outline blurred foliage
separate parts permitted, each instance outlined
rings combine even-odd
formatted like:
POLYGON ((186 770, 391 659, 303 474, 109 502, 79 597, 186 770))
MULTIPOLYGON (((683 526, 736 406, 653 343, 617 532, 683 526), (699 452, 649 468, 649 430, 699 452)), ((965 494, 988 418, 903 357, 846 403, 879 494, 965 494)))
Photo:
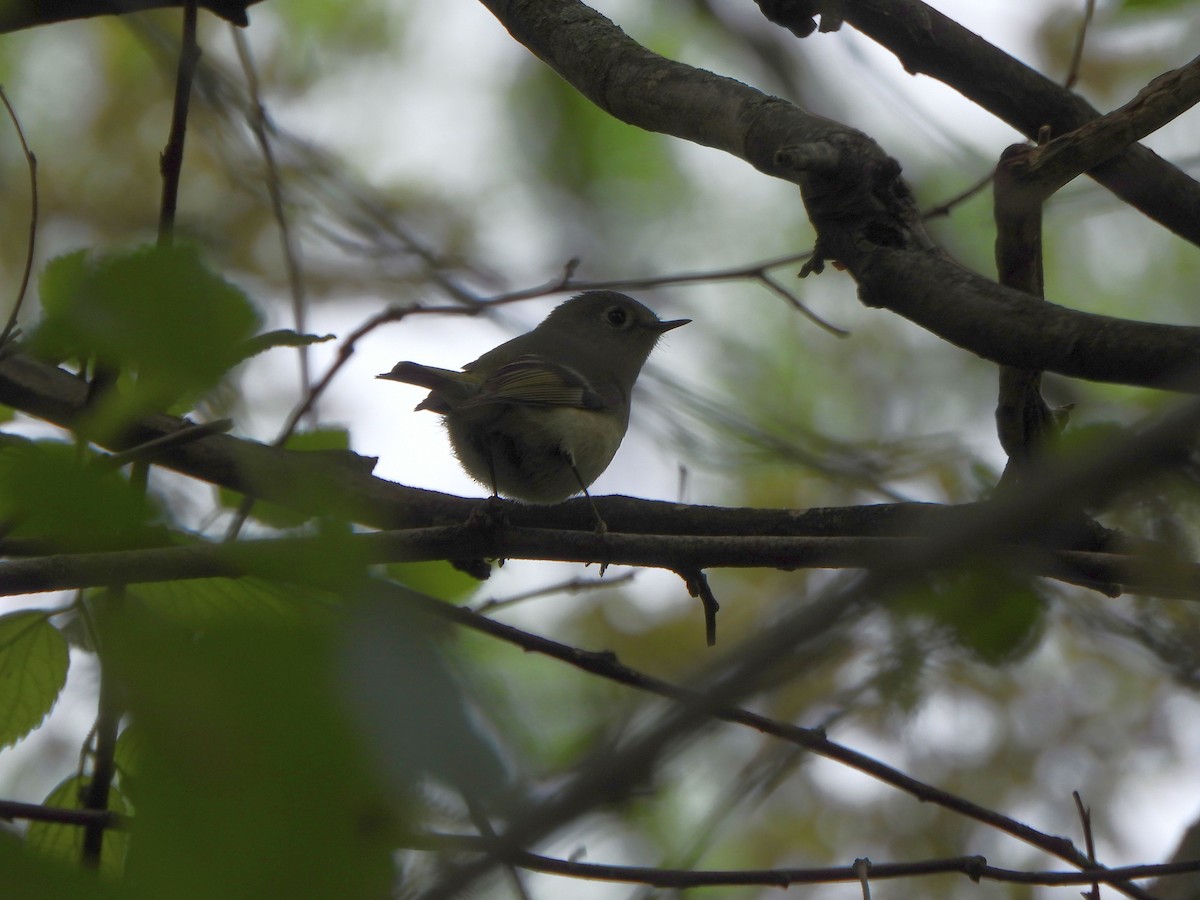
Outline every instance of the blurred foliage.
POLYGON ((163 409, 187 410, 247 354, 243 348, 258 324, 258 317, 246 295, 204 265, 194 248, 149 247, 92 260, 83 250, 55 259, 47 266, 40 283, 44 314, 31 339, 32 351, 51 360, 95 360, 96 364, 131 375, 123 391, 110 393, 95 414, 102 432, 118 430, 140 414, 163 409))
POLYGON ((0 451, 0 519, 10 534, 48 539, 69 546, 95 539, 137 534, 156 514, 155 504, 130 483, 123 473, 99 464, 92 453, 65 442, 47 440, 6 444, 0 451))
MULTIPOLYGON (((252 513, 259 533, 315 534, 314 551, 271 578, 168 582, 132 587, 114 622, 108 597, 89 597, 71 609, 76 631, 104 624, 101 646, 127 693, 130 719, 118 743, 118 807, 137 817, 122 888, 77 873, 78 829, 31 825, 25 834, 50 860, 0 844, 6 896, 382 897, 397 881, 414 891, 438 874, 426 857, 392 854, 409 829, 475 830, 463 797, 548 796, 595 746, 631 733, 662 710, 626 689, 492 639, 431 625, 395 606, 325 593, 311 583, 360 583, 345 526, 258 503, 252 513)), ((476 9, 425 2, 334 4, 301 1, 254 6, 250 38, 310 300, 336 312, 338 301, 445 298, 447 289, 540 284, 577 256, 584 277, 657 276, 746 264, 806 250, 813 239, 794 189, 710 151, 625 127, 583 101, 476 9)), ((158 12, 5 35, 0 73, 40 162, 39 276, 24 325, 42 353, 118 363, 124 400, 107 424, 144 410, 225 404, 276 433, 298 390, 252 350, 316 341, 297 335, 261 159, 245 121, 252 104, 225 29, 206 21, 179 209, 190 247, 150 250, 158 203, 157 160, 168 126, 178 15, 158 12), (238 378, 256 388, 254 409, 239 408, 238 378)), ((1184 601, 1117 599, 1014 577, 988 560, 952 573, 933 573, 789 661, 789 677, 753 700, 765 714, 812 727, 941 787, 1055 833, 1078 834, 1072 788, 1093 808, 1104 862, 1147 861, 1145 823, 1161 816, 1163 778, 1177 806, 1196 776, 1184 725, 1195 718, 1200 614, 1184 601)), ((732 282, 646 291, 652 305, 686 304, 697 324, 668 371, 649 369, 634 420, 654 436, 647 451, 689 467, 698 502, 804 507, 902 500, 961 502, 987 496, 1002 465, 993 435, 994 369, 884 311, 862 309, 845 274, 795 279, 799 263, 773 273, 809 306, 852 333, 842 340, 816 328, 759 284, 732 282)), ((983 827, 740 728, 715 727, 691 737, 639 792, 582 821, 552 849, 564 856, 711 867, 792 866, 984 853, 996 865, 1042 867, 1046 860, 983 827)), ((931 142, 948 128, 936 109, 900 102, 885 87, 909 76, 861 50, 850 30, 797 42, 733 0, 665 4, 611 3, 604 10, 652 50, 740 78, 866 130, 899 157, 923 205, 934 206, 983 176, 1012 134, 985 126, 931 142)), ((497 609, 497 618, 687 685, 716 654, 776 622, 837 581, 828 572, 715 572, 720 647, 705 649, 699 605, 675 578, 644 573, 630 586, 540 597, 497 609)), ((152 479, 148 496, 80 448, 41 435, 0 448, 0 517, 12 537, 41 537, 64 547, 169 522, 180 544, 213 535, 242 497, 224 491, 215 511, 169 479, 152 479)), ((1046 214, 1047 298, 1079 309, 1142 319, 1193 323, 1196 253, 1082 179, 1053 200, 1046 214)), ((1103 109, 1125 101, 1195 42, 1196 4, 1131 0, 1099 6, 1077 88, 1103 109)), ((0 743, 33 743, 68 671, 60 617, 29 608, 0 617, 0 743)), ((1196 555, 1200 478, 1188 465, 1107 506, 1104 522, 1164 543, 1163 567, 1196 555)), ((1164 402, 1156 393, 1046 378, 1051 402, 1077 404, 1062 452, 1106 441, 1164 402)), ((992 271, 988 190, 929 222, 929 232, 966 266, 992 271)), ((24 162, 5 126, 0 129, 0 234, 25 235, 29 213, 24 162)), ((1066 72, 1080 10, 1041 8, 1032 51, 1052 78, 1066 72)), ((463 604, 475 583, 440 563, 386 567, 380 574, 399 586, 463 604)), ((890 896, 989 898, 1059 895, 944 878, 901 887, 890 896)), ((509 561, 487 587, 499 599, 557 579, 557 568, 509 561)), ((288 447, 335 454, 355 445, 355 422, 298 433, 288 447)), ((1182 120, 1162 135, 1161 152, 1194 167, 1195 124, 1182 120)), ((57 771, 46 802, 74 808, 87 775, 57 771)), ((16 284, 25 247, 0 240, 2 282, 16 284)), ((712 897, 774 896, 748 889, 708 891, 712 897)), ((575 889, 547 878, 533 896, 575 889)), ((811 897, 846 897, 845 886, 807 891, 811 897)), ((76 722, 64 740, 85 742, 76 722)))

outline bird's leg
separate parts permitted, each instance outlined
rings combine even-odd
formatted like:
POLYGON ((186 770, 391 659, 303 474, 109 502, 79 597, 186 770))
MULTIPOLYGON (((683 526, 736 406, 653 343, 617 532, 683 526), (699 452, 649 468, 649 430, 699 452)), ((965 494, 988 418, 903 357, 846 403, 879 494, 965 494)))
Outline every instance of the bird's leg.
POLYGON ((596 520, 596 532, 602 535, 606 534, 608 530, 607 526, 600 514, 580 474, 573 461, 571 461, 570 466, 572 471, 575 476, 583 494, 588 501, 596 520))
POLYGON ((467 524, 478 527, 494 527, 498 525, 508 524, 504 502, 498 492, 493 445, 489 441, 483 448, 487 457, 492 493, 483 503, 473 509, 468 517, 467 524))

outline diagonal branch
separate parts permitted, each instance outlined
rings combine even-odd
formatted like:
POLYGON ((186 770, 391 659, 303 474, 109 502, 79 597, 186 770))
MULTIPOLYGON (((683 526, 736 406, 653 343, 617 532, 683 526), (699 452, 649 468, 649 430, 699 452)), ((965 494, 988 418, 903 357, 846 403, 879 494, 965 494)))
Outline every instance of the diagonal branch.
MULTIPOLYGON (((734 80, 666 59, 637 44, 607 19, 576 0, 481 0, 514 36, 599 107, 628 124, 716 148, 741 158, 763 172, 798 184, 819 237, 817 258, 811 268, 819 272, 821 257, 840 260, 855 278, 864 304, 890 309, 955 344, 993 362, 1029 370, 1051 371, 1090 380, 1194 391, 1196 360, 1200 359, 1200 328, 1143 323, 1083 313, 1032 298, 962 268, 931 245, 898 166, 868 137, 839 123, 813 115, 734 80)), ((1181 186, 1171 202, 1185 203, 1189 191, 1200 193, 1193 181, 1189 190, 1181 186)), ((1199 203, 1193 223, 1200 221, 1199 203)))
MULTIPOLYGON (((820 12, 846 22, 894 53, 910 74, 925 74, 942 81, 1010 125, 1032 141, 1044 127, 1054 136, 1074 131, 1101 115, 1086 101, 919 0, 756 0, 768 18, 801 35, 815 30, 810 18, 820 12)), ((1117 196, 1186 240, 1200 245, 1200 183, 1147 148, 1135 144, 1087 173, 1117 196)))

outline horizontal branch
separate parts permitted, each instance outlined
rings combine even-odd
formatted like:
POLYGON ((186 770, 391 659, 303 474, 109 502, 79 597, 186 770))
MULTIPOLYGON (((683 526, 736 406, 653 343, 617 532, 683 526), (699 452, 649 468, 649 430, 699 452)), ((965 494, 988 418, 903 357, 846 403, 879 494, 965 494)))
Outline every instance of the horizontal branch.
MULTIPOLYGON (((43 0, 5 0, 0 5, 0 34, 65 21, 90 18, 103 15, 117 15, 161 8, 183 7, 186 0, 57 0, 50 2, 43 0)), ((244 26, 249 25, 246 8, 262 0, 198 0, 198 6, 236 25, 244 26)))
MULTIPOLYGON (((152 460, 158 464, 198 479, 315 516, 334 516, 380 529, 418 528, 466 520, 482 501, 403 486, 370 475, 374 459, 286 450, 225 434, 211 434, 186 443, 168 445, 152 460)), ((805 510, 707 507, 612 496, 594 499, 611 531, 632 534, 806 536, 878 536, 927 533, 957 527, 976 514, 977 504, 949 507, 916 502, 805 510)), ((85 414, 87 387, 81 380, 62 370, 15 352, 0 358, 0 403, 69 430, 78 427, 85 414)), ((593 532, 595 518, 585 499, 548 507, 506 503, 505 516, 512 525, 593 532)), ((1130 547, 1112 533, 1084 522, 1042 531, 1038 539, 1047 545, 1069 549, 1126 551, 1130 547)), ((121 435, 104 439, 106 448, 120 452, 196 427, 184 419, 163 415, 146 416, 121 435)), ((34 547, 21 552, 42 553, 47 549, 34 547)))
POLYGON ((888 308, 946 340, 981 357, 1000 364, 1033 371, 1050 371, 1094 381, 1195 392, 1200 391, 1200 328, 1131 321, 1082 312, 1040 300, 1029 294, 993 283, 965 269, 941 253, 917 253, 900 249, 879 248, 863 261, 857 272, 860 298, 867 305, 888 308))
MULTIPOLYGON (((325 557, 333 546, 347 559, 362 565, 458 559, 523 559, 660 568, 685 574, 714 568, 837 569, 903 568, 905 562, 921 555, 935 538, 890 537, 677 536, 606 533, 500 526, 462 525, 352 535, 333 544, 322 538, 284 538, 43 556, 0 563, 0 596, 133 584, 221 577, 261 576, 285 581, 313 579, 313 573, 297 566, 297 560, 325 557)), ((1182 563, 1167 566, 1161 558, 1050 549, 1029 545, 1008 544, 987 549, 990 561, 1002 561, 1016 570, 1090 587, 1114 595, 1124 590, 1151 596, 1200 599, 1200 566, 1182 563)), ((327 587, 336 589, 345 572, 337 571, 327 587)))
POLYGON ((20 801, 0 799, 0 818, 7 820, 20 820, 37 821, 84 827, 91 825, 99 825, 105 828, 124 829, 128 827, 128 818, 108 810, 74 809, 48 806, 20 801))
POLYGON ((896 163, 862 133, 727 78, 658 56, 629 38, 609 20, 575 0, 482 0, 511 33, 596 105, 627 124, 724 150, 767 174, 797 183, 818 234, 818 257, 840 260, 857 281, 864 304, 890 309, 964 349, 1000 364, 1099 381, 1187 390, 1196 389, 1189 376, 1200 358, 1200 328, 1142 323, 1089 314, 1043 303, 1038 326, 1029 326, 1026 319, 1033 300, 955 264, 931 244, 896 163), (1044 339, 1028 342, 1028 333, 1040 333, 1044 339))
MULTIPOLYGON (((683 889, 710 886, 762 885, 783 888, 801 884, 828 884, 860 881, 865 870, 858 865, 821 867, 725 870, 676 869, 608 864, 559 859, 525 851, 506 851, 499 858, 505 863, 533 871, 588 880, 640 884, 667 889, 683 889)), ((974 881, 987 880, 1005 883, 1054 886, 1085 885, 1096 883, 1114 884, 1132 880, 1200 872, 1200 861, 1193 860, 1177 863, 1131 865, 1104 870, 1066 871, 1015 870, 989 865, 982 855, 890 863, 866 862, 865 873, 870 882, 958 873, 974 881)), ((419 834, 410 836, 408 843, 414 849, 444 852, 494 852, 488 838, 473 835, 419 834)))

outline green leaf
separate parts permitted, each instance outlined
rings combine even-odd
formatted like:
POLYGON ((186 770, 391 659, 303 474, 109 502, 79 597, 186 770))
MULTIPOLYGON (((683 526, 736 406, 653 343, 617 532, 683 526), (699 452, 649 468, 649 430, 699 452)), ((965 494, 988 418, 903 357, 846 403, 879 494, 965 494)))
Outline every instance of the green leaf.
POLYGON ((89 456, 73 445, 61 442, 41 441, 0 445, 0 520, 14 528, 12 533, 57 539, 69 546, 93 538, 126 534, 145 525, 155 512, 148 499, 119 472, 102 467, 85 464, 89 456))
MULTIPOLYGON (((79 826, 40 821, 30 823, 27 835, 28 846, 48 857, 67 864, 80 865, 85 829, 79 826)), ((101 850, 100 873, 114 880, 122 875, 129 843, 129 833, 109 828, 105 833, 101 850)), ((75 810, 83 809, 83 796, 90 783, 90 778, 76 775, 66 779, 53 789, 43 802, 45 806, 75 810)), ((120 790, 114 786, 109 788, 108 811, 128 816, 131 810, 120 790)))
POLYGON ((438 624, 417 618, 393 600, 365 602, 350 609, 342 652, 342 667, 348 705, 375 756, 381 771, 390 778, 394 790, 401 794, 429 774, 468 797, 487 802, 501 791, 506 781, 505 766, 489 734, 496 730, 480 728, 484 720, 484 705, 474 701, 464 661, 439 637, 438 624))
POLYGON ((985 663, 999 665, 1013 662, 1035 647, 1044 625, 1046 603, 1030 578, 1023 578, 1005 569, 981 564, 966 570, 938 575, 931 580, 927 589, 911 591, 898 605, 899 610, 926 616, 953 639, 960 646, 985 663))
POLYGON ((414 563, 398 563, 388 564, 385 568, 388 577, 397 582, 418 592, 449 601, 463 600, 479 587, 479 580, 444 561, 414 563))
POLYGON ((191 580, 140 584, 129 587, 127 591, 164 619, 192 628, 203 628, 217 623, 237 620, 267 623, 297 620, 305 616, 324 615, 335 602, 334 596, 319 590, 293 585, 286 585, 258 578, 210 578, 191 580))
POLYGON ((122 794, 136 804, 136 780, 141 767, 144 751, 144 741, 142 740, 140 725, 133 723, 122 730, 117 740, 114 753, 114 762, 122 794))
POLYGON ((69 665, 69 653, 66 639, 48 620, 47 613, 39 611, 23 611, 0 617, 0 747, 11 745, 39 726, 53 707, 65 684, 69 665))
POLYGON ((1134 11, 1138 12, 1151 11, 1166 11, 1182 7, 1192 0, 1122 0, 1119 11, 1134 11))
POLYGON ((137 809, 128 877, 148 897, 169 897, 173 900, 255 900, 278 897, 388 897, 393 876, 391 823, 397 807, 367 766, 358 735, 350 727, 333 677, 334 635, 330 628, 237 622, 219 623, 199 633, 144 616, 129 616, 114 626, 107 648, 115 671, 126 687, 130 714, 141 730, 137 778, 137 809))
POLYGON ((324 335, 302 334, 290 329, 282 329, 260 334, 243 343, 240 357, 243 361, 277 347, 301 347, 329 341, 335 339, 335 335, 329 334, 324 335))
POLYGON ((243 358, 244 344, 258 326, 258 317, 245 294, 206 267, 195 249, 187 247, 146 247, 123 253, 92 257, 82 251, 50 261, 41 279, 41 294, 45 314, 30 340, 34 350, 54 358, 97 359, 133 377, 130 390, 110 399, 107 414, 112 420, 198 398, 243 358))
POLYGON ((0 869, 3 873, 3 895, 6 900, 109 900, 128 899, 129 893, 97 878, 94 873, 80 868, 78 855, 66 865, 54 860, 49 860, 26 845, 12 840, 0 840, 0 869))

